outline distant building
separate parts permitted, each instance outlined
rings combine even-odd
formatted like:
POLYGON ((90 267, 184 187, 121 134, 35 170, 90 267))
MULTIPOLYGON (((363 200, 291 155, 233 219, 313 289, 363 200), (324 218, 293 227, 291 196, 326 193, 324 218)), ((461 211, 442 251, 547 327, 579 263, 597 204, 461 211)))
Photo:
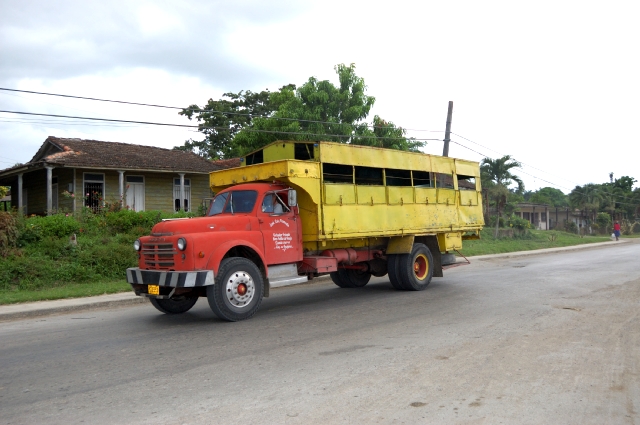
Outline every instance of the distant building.
POLYGON ((190 152, 141 145, 70 138, 59 138, 50 135, 29 162, 0 171, 0 185, 12 187, 7 204, 11 207, 20 209, 26 214, 37 214, 42 215, 60 210, 73 211, 86 207, 96 210, 106 203, 120 202, 122 206, 136 211, 155 210, 170 212, 178 210, 194 211, 203 199, 211 198, 209 172, 229 167, 228 163, 217 164, 190 152))

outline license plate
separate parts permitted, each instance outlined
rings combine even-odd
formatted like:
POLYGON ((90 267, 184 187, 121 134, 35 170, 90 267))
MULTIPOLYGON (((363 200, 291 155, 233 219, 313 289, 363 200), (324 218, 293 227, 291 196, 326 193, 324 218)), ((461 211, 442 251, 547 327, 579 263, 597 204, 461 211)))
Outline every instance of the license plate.
POLYGON ((153 295, 159 295, 159 285, 148 285, 148 294, 153 295))

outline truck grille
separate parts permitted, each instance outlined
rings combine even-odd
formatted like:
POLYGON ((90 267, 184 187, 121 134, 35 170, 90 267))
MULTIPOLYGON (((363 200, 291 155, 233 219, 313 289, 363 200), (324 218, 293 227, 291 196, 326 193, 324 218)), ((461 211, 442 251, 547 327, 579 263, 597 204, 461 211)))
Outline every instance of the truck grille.
POLYGON ((143 243, 141 251, 146 268, 155 269, 169 269, 174 267, 174 256, 177 252, 171 243, 143 243))

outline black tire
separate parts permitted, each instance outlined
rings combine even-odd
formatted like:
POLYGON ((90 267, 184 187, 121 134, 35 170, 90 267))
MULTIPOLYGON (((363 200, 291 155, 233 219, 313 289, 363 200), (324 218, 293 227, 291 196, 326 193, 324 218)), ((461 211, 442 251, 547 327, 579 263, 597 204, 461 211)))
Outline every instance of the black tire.
POLYGON ((233 322, 248 319, 256 313, 261 303, 264 293, 264 282, 259 269, 252 261, 241 257, 231 257, 222 261, 215 280, 215 284, 207 287, 207 297, 211 310, 221 319, 233 322))
POLYGON ((417 242, 413 247, 411 254, 405 254, 398 257, 396 267, 402 287, 407 290, 419 291, 426 289, 432 279, 434 268, 434 261, 431 252, 427 246, 417 242))
POLYGON ((348 278, 353 288, 358 288, 363 287, 367 285, 371 278, 371 273, 367 271, 355 269, 345 269, 348 278))
POLYGON ((344 269, 339 269, 335 272, 330 272, 330 277, 334 284, 341 288, 348 288, 352 287, 351 283, 346 274, 344 269))
POLYGON ((168 314, 179 314, 184 313, 191 309, 194 306, 198 299, 197 297, 190 298, 174 299, 162 299, 150 297, 150 301, 153 306, 158 310, 163 313, 168 314))
POLYGON ((403 290, 405 289, 401 283, 397 268, 397 262, 399 255, 391 254, 387 256, 387 263, 388 275, 390 282, 394 289, 399 290, 403 290))
POLYGON ((357 288, 364 287, 370 281, 371 275, 368 271, 364 271, 355 269, 338 269, 338 271, 330 273, 331 278, 336 285, 342 288, 357 288))

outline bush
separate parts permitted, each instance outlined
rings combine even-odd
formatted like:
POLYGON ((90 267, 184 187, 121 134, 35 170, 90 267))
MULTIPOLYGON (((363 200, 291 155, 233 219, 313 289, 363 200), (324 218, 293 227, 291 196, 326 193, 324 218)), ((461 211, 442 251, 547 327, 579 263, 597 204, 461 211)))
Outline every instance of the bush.
POLYGON ((49 216, 28 218, 25 223, 29 231, 38 233, 42 237, 50 236, 60 238, 68 237, 74 233, 78 232, 80 228, 80 224, 73 215, 60 213, 62 214, 54 214, 49 216))
POLYGON ((599 212, 596 217, 595 223, 592 223, 592 227, 598 232, 596 233, 604 234, 608 232, 612 223, 611 217, 609 213, 603 212, 599 212))
POLYGON ((0 254, 0 290, 33 289, 50 288, 71 283, 83 283, 93 281, 126 279, 126 268, 137 265, 137 257, 132 245, 139 236, 149 234, 152 226, 163 218, 182 217, 192 217, 193 213, 166 214, 156 211, 135 212, 130 210, 106 211, 96 214, 86 207, 74 215, 60 214, 43 217, 26 217, 16 214, 0 213, 0 237, 6 236, 0 244, 0 250, 7 244, 14 246, 4 257, 0 254), (75 244, 70 239, 70 235, 76 233, 75 244))
POLYGON ((5 257, 11 253, 17 246, 19 234, 19 224, 15 213, 4 212, 0 212, 0 256, 5 257))
POLYGON ((110 213, 106 213, 105 218, 106 225, 110 228, 112 232, 119 233, 125 233, 130 231, 134 228, 144 228, 150 231, 153 226, 160 221, 161 221, 162 215, 159 211, 151 211, 137 212, 126 209, 110 213))
POLYGON ((635 222, 632 227, 632 231, 635 235, 636 234, 640 233, 640 222, 635 222))
POLYGON ((565 221, 565 231, 571 233, 577 234, 578 232, 578 227, 575 222, 571 221, 565 221))
POLYGON ((526 230, 531 228, 531 224, 530 221, 519 217, 515 215, 512 215, 508 220, 507 224, 508 222, 509 227, 512 227, 519 230, 526 230))

